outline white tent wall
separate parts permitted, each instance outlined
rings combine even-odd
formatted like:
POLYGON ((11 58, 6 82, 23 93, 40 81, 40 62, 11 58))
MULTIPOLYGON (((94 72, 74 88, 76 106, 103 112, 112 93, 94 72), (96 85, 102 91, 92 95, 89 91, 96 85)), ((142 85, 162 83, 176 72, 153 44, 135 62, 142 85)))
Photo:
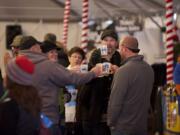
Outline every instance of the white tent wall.
MULTIPOLYGON (((144 21, 144 27, 143 31, 139 32, 137 32, 134 34, 137 38, 139 41, 139 46, 141 50, 140 53, 144 55, 146 60, 149 64, 152 64, 158 62, 165 62, 165 46, 163 42, 164 36, 161 32, 159 28, 148 18, 147 17, 144 21)), ((62 40, 63 24, 61 23, 57 23, 38 21, 40 22, 19 22, 18 24, 22 26, 23 32, 26 35, 32 35, 39 40, 42 41, 45 34, 50 32, 56 34, 58 40, 62 40)), ((74 46, 80 45, 81 35, 81 26, 77 23, 70 23, 69 25, 68 38, 68 48, 70 48, 74 46)), ((6 36, 5 32, 6 26, 12 24, 16 24, 13 22, 0 22, 0 59, 1 69, 4 71, 3 57, 6 51, 6 41, 5 43, 6 36)), ((161 17, 156 17, 154 18, 160 26, 164 26, 163 22, 161 17)), ((177 20, 177 24, 180 25, 180 15, 177 20)))
MULTIPOLYGON (((158 62, 165 62, 165 46, 163 42, 164 35, 161 31, 159 27, 155 24, 154 24, 150 18, 146 18, 144 23, 144 27, 145 29, 143 31, 135 33, 135 36, 138 38, 139 42, 139 46, 141 50, 140 53, 144 55, 145 56, 145 60, 150 64, 152 64, 158 62)), ((162 18, 158 17, 154 17, 153 19, 161 26, 165 25, 162 22, 162 18)))
POLYGON ((160 30, 151 28, 152 29, 146 29, 142 32, 139 32, 135 33, 135 35, 137 38, 139 42, 139 48, 141 49, 140 54, 144 55, 146 61, 150 64, 152 64, 158 61, 164 61, 164 45, 162 44, 161 37, 162 39, 161 35, 160 30))
MULTIPOLYGON (((144 24, 144 30, 140 32, 136 32, 135 35, 138 38, 139 42, 139 46, 141 50, 140 53, 144 55, 146 60, 149 64, 160 63, 166 63, 166 56, 165 51, 166 53, 165 40, 165 33, 162 33, 159 27, 154 23, 152 21, 150 18, 146 18, 144 24)), ((165 26, 165 19, 162 17, 153 17, 153 18, 161 27, 165 26)), ((176 24, 179 29, 180 27, 180 15, 177 16, 176 24)), ((179 31, 178 29, 178 33, 179 35, 179 31)))
MULTIPOLYGON (((40 41, 43 41, 44 35, 47 33, 54 33, 57 37, 57 39, 58 41, 62 40, 63 26, 63 24, 61 23, 57 23, 38 21, 40 22, 17 22, 19 23, 11 22, 0 22, 0 67, 2 71, 3 77, 4 75, 4 64, 3 57, 5 53, 5 52, 10 51, 6 49, 6 26, 8 25, 12 25, 17 24, 21 25, 23 32, 24 35, 32 35, 40 41)), ((68 39, 68 48, 70 48, 73 46, 75 46, 80 45, 80 41, 81 29, 79 24, 77 23, 71 23, 69 24, 68 39)))

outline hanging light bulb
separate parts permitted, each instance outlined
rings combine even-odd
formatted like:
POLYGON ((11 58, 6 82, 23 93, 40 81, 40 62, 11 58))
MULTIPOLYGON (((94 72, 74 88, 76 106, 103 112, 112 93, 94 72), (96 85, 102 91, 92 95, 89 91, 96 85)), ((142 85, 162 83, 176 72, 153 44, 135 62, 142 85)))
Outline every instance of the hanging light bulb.
POLYGON ((107 25, 111 25, 113 22, 114 21, 110 19, 105 22, 107 25))
POLYGON ((177 18, 177 13, 174 13, 173 17, 173 21, 176 22, 177 18))

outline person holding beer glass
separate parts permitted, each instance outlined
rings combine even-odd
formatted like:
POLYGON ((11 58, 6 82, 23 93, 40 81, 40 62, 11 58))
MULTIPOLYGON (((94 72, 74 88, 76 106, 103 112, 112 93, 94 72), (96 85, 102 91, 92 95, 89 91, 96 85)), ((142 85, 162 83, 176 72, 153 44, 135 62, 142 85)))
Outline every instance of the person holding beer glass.
POLYGON ((121 59, 121 57, 118 51, 115 50, 118 48, 118 37, 117 33, 113 30, 104 30, 101 36, 101 43, 92 53, 89 60, 88 66, 89 70, 95 66, 95 65, 99 65, 102 69, 103 75, 93 80, 82 87, 79 92, 77 99, 77 113, 76 118, 77 120, 82 122, 83 130, 83 134, 86 135, 109 135, 110 133, 109 129, 106 123, 107 106, 109 98, 110 92, 110 87, 112 82, 113 76, 113 75, 116 70, 120 65, 121 59))

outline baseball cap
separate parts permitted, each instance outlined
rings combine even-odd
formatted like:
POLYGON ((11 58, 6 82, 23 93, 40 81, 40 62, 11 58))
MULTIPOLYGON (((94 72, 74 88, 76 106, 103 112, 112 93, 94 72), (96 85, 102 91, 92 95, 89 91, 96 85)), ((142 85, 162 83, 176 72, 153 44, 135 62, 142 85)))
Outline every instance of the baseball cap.
POLYGON ((24 36, 22 40, 21 41, 21 45, 19 47, 20 50, 24 50, 28 49, 37 44, 41 45, 42 43, 38 41, 32 36, 24 36))
POLYGON ((21 42, 24 36, 22 35, 18 35, 16 36, 15 36, 11 45, 13 47, 19 47, 21 44, 21 42))

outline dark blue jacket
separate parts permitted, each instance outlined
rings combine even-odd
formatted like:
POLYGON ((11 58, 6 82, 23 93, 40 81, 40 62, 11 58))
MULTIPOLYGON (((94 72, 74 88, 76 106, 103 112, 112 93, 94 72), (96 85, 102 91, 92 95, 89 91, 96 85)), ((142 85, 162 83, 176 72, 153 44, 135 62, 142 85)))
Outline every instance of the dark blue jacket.
POLYGON ((39 133, 39 118, 36 118, 19 106, 15 101, 10 99, 11 98, 7 98, 2 102, 0 104, 0 135, 38 135, 39 133))

